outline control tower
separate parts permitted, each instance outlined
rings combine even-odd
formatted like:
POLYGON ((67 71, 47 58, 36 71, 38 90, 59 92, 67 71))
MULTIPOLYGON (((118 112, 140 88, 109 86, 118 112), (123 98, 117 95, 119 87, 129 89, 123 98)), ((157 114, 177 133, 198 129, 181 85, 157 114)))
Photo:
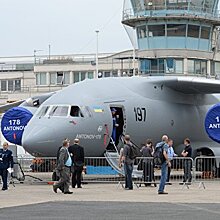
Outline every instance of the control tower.
POLYGON ((122 23, 125 25, 135 29, 138 43, 138 54, 136 55, 139 59, 139 72, 142 74, 156 75, 171 74, 199 75, 209 77, 213 76, 219 78, 220 72, 219 34, 220 18, 218 7, 219 0, 125 0, 122 23))

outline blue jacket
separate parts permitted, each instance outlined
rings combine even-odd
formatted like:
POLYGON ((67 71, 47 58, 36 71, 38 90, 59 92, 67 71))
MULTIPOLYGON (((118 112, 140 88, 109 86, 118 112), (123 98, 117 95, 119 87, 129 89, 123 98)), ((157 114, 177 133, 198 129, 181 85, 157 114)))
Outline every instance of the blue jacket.
POLYGON ((8 169, 9 167, 13 168, 14 163, 13 160, 12 151, 8 149, 6 150, 0 149, 0 169, 8 169))

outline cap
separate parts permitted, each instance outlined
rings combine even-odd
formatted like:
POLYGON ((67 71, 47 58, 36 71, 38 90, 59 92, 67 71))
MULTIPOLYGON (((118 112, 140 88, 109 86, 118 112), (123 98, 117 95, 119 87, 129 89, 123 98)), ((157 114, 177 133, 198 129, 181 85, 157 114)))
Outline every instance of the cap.
POLYGON ((116 112, 117 110, 114 108, 111 109, 112 112, 116 112))

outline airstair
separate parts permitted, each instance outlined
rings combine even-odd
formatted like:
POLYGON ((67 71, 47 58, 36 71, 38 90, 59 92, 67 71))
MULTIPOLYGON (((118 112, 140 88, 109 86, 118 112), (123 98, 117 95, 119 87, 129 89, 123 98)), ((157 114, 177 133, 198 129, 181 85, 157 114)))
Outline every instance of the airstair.
MULTIPOLYGON (((121 166, 123 167, 119 168, 119 153, 118 148, 115 144, 114 140, 111 137, 110 140, 113 145, 115 149, 115 151, 106 151, 104 155, 107 161, 112 168, 119 174, 125 176, 123 165, 121 166)), ((138 165, 134 165, 132 176, 134 178, 138 178, 142 179, 143 175, 143 171, 141 170, 137 170, 138 165)), ((120 140, 119 147, 123 143, 121 139, 120 140)))

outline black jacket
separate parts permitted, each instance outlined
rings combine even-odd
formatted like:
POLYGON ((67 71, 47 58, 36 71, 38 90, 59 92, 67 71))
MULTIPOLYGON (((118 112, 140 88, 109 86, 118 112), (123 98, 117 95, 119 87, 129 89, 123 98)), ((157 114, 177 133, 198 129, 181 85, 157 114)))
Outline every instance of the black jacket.
POLYGON ((72 158, 72 162, 75 163, 84 163, 84 148, 79 145, 75 144, 70 146, 69 146, 68 150, 72 158))
POLYGON ((14 163, 13 160, 12 151, 8 149, 4 151, 3 149, 0 149, 0 169, 8 169, 9 167, 13 168, 14 163))

